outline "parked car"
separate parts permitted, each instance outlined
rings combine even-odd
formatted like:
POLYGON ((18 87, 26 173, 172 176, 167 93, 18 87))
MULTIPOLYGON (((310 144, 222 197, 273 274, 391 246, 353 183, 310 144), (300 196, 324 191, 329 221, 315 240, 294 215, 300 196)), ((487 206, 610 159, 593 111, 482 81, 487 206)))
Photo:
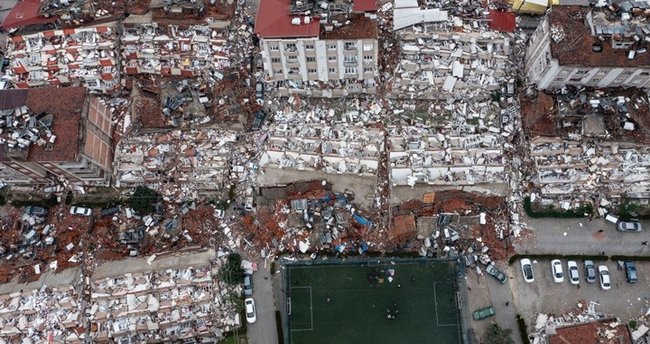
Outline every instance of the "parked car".
POLYGON ((526 258, 520 260, 520 262, 524 279, 526 283, 532 283, 534 280, 534 274, 532 266, 530 259, 526 258))
POLYGON ((217 218, 222 219, 225 217, 225 210, 221 209, 215 209, 215 213, 214 213, 217 218))
POLYGON ((585 267, 585 271, 586 281, 589 283, 594 283, 596 280, 596 270, 594 264, 592 260, 585 260, 584 263, 585 267))
POLYGON ((244 289, 244 295, 247 296, 251 296, 253 293, 253 286, 252 275, 250 274, 244 274, 244 283, 243 281, 244 289))
POLYGON ((105 217, 112 216, 118 213, 119 213, 120 209, 119 207, 107 207, 109 208, 104 208, 100 210, 101 217, 105 217))
POLYGON ((619 231, 628 232, 640 232, 642 229, 641 223, 637 221, 619 221, 617 227, 619 231))
POLYGON ((252 324, 256 322, 256 312, 255 303, 253 299, 254 298, 246 298, 245 301, 245 306, 246 318, 247 322, 252 324))
POLYGON ((570 283, 575 285, 579 284, 579 274, 577 262, 572 260, 567 261, 568 276, 570 283))
POLYGON ((251 127, 251 130, 255 131, 260 130, 263 124, 266 117, 266 113, 262 110, 260 109, 255 113, 251 127))
POLYGON ((638 281, 637 272, 637 270, 634 262, 632 261, 624 261, 624 266, 626 274, 626 278, 629 283, 634 283, 638 281))
POLYGON ((24 208, 24 212, 27 214, 37 216, 46 216, 48 213, 48 209, 43 207, 35 206, 28 206, 24 208))
POLYGON ((264 96, 264 88, 265 90, 264 84, 262 81, 258 81, 255 86, 255 95, 256 99, 262 99, 264 96))
POLYGON ((555 259, 551 261, 551 263, 553 279, 555 283, 562 283, 564 280, 563 270, 561 261, 559 259, 555 259))
POLYGON ((472 314, 474 320, 478 321, 495 315, 495 311, 493 307, 492 306, 488 307, 487 307, 474 311, 472 314))
POLYGON ((488 266, 487 264, 485 271, 496 279, 502 284, 505 284, 507 281, 507 277, 503 272, 496 268, 494 264, 489 264, 488 266))
POLYGON ((611 288, 611 284, 610 275, 607 266, 603 265, 599 265, 598 268, 599 275, 600 285, 603 290, 608 290, 611 288))
POLYGON ((92 209, 83 207, 74 206, 70 208, 70 214, 74 215, 87 216, 91 216, 92 214, 92 209))

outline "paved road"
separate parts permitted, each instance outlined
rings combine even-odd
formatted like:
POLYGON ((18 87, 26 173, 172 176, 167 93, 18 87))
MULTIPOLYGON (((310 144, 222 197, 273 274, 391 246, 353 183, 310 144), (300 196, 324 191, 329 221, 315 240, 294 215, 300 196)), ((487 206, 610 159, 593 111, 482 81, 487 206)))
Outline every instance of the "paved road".
POLYGON ((497 324, 502 328, 512 330, 511 338, 513 339, 515 344, 520 344, 522 343, 520 334, 516 319, 516 312, 515 303, 513 297, 512 289, 517 282, 512 276, 512 272, 508 270, 506 263, 497 264, 498 268, 509 276, 509 281, 505 284, 501 284, 494 278, 484 273, 493 307, 495 308, 496 314, 495 316, 497 324))
POLYGON ((565 219, 547 218, 535 219, 524 216, 524 221, 534 232, 530 238, 521 240, 514 245, 517 253, 550 254, 591 254, 598 255, 604 252, 606 256, 617 255, 650 255, 650 246, 645 246, 640 243, 650 238, 647 232, 650 227, 650 222, 646 221, 643 225, 645 229, 639 233, 624 233, 617 231, 614 224, 601 219, 590 221, 586 218, 574 219, 565 219))
POLYGON ((249 324, 247 330, 248 340, 250 344, 278 344, 278 339, 275 315, 274 296, 271 276, 269 271, 270 267, 270 262, 265 268, 263 259, 258 262, 258 271, 253 274, 254 295, 257 311, 257 322, 254 324, 249 324))

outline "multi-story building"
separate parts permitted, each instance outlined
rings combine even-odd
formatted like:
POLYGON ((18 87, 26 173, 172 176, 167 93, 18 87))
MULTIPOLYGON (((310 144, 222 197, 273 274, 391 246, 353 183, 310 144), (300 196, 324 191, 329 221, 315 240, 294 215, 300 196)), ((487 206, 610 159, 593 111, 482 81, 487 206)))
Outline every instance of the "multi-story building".
POLYGON ((6 55, 10 62, 10 67, 7 71, 7 76, 16 88, 24 88, 46 86, 84 86, 93 93, 110 93, 120 87, 116 53, 117 39, 113 23, 89 27, 46 31, 11 37, 8 42, 6 55))
POLYGON ((536 84, 539 89, 555 89, 570 85, 602 88, 609 87, 625 87, 646 88, 650 87, 650 53, 646 52, 650 41, 650 25, 645 23, 644 11, 650 9, 645 2, 627 2, 625 6, 618 5, 609 7, 595 8, 576 6, 554 6, 535 31, 530 38, 525 61, 525 72, 529 82, 536 84))
POLYGON ((112 130, 114 126, 109 109, 99 98, 92 96, 87 97, 85 87, 54 88, 54 87, 23 90, 0 90, 0 114, 3 131, 0 137, 0 181, 8 185, 19 186, 41 185, 63 181, 79 185, 107 185, 110 180, 113 156, 112 130))
POLYGON ((280 94, 298 93, 313 96, 331 97, 357 93, 375 94, 376 89, 375 79, 377 75, 378 29, 376 19, 376 2, 367 0, 341 1, 326 3, 313 1, 281 0, 261 0, 256 20, 255 33, 259 35, 266 80, 277 83, 280 94))

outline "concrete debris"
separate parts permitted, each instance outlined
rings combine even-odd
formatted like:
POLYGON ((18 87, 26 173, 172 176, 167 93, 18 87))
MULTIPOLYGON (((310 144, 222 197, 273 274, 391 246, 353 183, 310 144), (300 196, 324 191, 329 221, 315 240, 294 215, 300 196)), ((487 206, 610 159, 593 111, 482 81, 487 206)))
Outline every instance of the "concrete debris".
POLYGON ((90 92, 99 93, 111 93, 120 86, 119 72, 116 49, 118 40, 114 22, 91 27, 47 31, 29 34, 14 36, 8 40, 6 56, 10 61, 6 76, 16 88, 24 88, 48 85, 56 86, 60 85, 85 86, 90 92))

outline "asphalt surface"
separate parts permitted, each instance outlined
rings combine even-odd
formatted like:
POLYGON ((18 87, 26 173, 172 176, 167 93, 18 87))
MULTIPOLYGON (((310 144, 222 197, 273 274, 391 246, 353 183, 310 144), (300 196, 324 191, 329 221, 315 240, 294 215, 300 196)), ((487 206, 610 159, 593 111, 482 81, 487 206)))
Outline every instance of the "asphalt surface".
POLYGON ((514 244, 517 254, 575 254, 600 255, 604 252, 604 256, 621 255, 650 255, 650 246, 640 244, 646 240, 650 240, 648 232, 650 222, 642 221, 644 231, 636 233, 626 233, 618 231, 615 224, 601 219, 590 221, 586 218, 570 219, 544 218, 536 219, 524 216, 523 220, 532 231, 534 235, 529 238, 524 239, 514 244))
POLYGON ((255 301, 257 314, 257 321, 253 324, 248 324, 247 331, 248 342, 251 344, 278 344, 278 339, 275 314, 275 307, 272 280, 270 273, 270 262, 265 268, 263 259, 258 262, 258 270, 253 275, 253 284, 254 288, 253 297, 255 301))

